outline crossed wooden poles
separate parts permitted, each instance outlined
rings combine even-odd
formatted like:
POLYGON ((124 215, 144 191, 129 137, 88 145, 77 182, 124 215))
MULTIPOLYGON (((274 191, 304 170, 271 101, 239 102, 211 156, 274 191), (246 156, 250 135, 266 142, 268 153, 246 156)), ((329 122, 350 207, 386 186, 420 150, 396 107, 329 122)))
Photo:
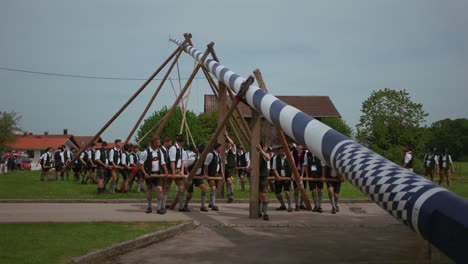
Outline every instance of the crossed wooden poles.
MULTIPOLYGON (((238 106, 243 99, 248 88, 254 81, 254 77, 250 76, 243 84, 240 92, 236 95, 220 81, 217 85, 203 64, 209 53, 215 61, 219 60, 213 48, 214 44, 213 41, 207 45, 207 49, 200 60, 194 68, 190 76, 169 110, 165 116, 149 131, 140 140, 140 142, 152 132, 157 127, 153 137, 159 137, 166 125, 187 91, 191 86, 193 80, 200 69, 206 78, 211 89, 218 100, 218 110, 219 114, 218 127, 203 151, 189 174, 176 176, 176 178, 185 178, 187 187, 190 185, 193 179, 202 179, 205 177, 195 176, 195 172, 200 168, 207 154, 211 151, 214 144, 219 141, 222 146, 222 164, 221 169, 224 170, 224 155, 225 141, 222 134, 228 122, 231 127, 238 142, 245 147, 250 147, 251 165, 253 169, 251 173, 250 204, 249 216, 252 218, 257 218, 258 210, 259 162, 260 158, 256 147, 260 142, 261 115, 253 110, 251 128, 244 119, 238 106), (227 93, 230 97, 225 97, 227 93)), ((81 154, 86 149, 94 142, 96 142, 102 134, 152 81, 166 66, 172 60, 173 60, 164 76, 141 114, 126 138, 125 144, 129 142, 136 130, 154 102, 173 69, 177 65, 179 57, 184 50, 184 45, 188 44, 193 45, 191 39, 192 35, 187 33, 183 35, 185 39, 127 101, 105 124, 85 146, 80 149, 72 161, 68 166, 71 166, 81 154)), ((301 197, 307 209, 311 209, 310 201, 308 199, 302 181, 316 181, 312 178, 305 178, 301 180, 296 166, 292 166, 292 177, 284 180, 294 180, 297 184, 301 193, 301 197)), ((260 88, 266 90, 266 86, 261 75, 260 69, 254 71, 255 78, 259 84, 260 88)), ((276 128, 278 137, 284 149, 289 148, 285 137, 281 129, 276 128)), ((286 151, 287 157, 290 164, 296 164, 290 151, 286 151)), ((163 177, 174 178, 171 176, 167 176, 154 174, 149 177, 163 177)), ((209 179, 216 180, 222 180, 222 177, 210 177, 209 179)), ((220 189, 222 190, 222 181, 220 181, 220 189)), ((270 181, 275 177, 269 177, 270 181)), ((329 178, 325 181, 331 181, 329 178)))

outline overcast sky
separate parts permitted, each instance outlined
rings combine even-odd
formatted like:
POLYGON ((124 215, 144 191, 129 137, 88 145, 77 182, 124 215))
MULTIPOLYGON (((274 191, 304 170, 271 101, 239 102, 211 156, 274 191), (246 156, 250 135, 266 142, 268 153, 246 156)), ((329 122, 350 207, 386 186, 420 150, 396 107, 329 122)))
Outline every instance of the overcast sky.
MULTIPOLYGON (((345 121, 354 129, 359 120, 362 101, 369 97, 372 91, 385 88, 406 89, 414 101, 422 104, 429 115, 427 124, 446 118, 468 117, 467 97, 468 93, 468 1, 407 1, 304 1, 176 1, 84 0, 76 1, 54 0, 0 0, 0 67, 33 71, 77 75, 146 79, 176 47, 168 42, 169 36, 181 38, 184 32, 192 32, 194 44, 202 50, 211 41, 215 42, 215 49, 222 64, 246 78, 256 68, 260 68, 271 93, 277 95, 329 95, 345 121)), ((0 70, 0 111, 15 111, 23 116, 20 125, 25 131, 59 133, 66 127, 73 135, 94 135, 139 87, 144 81, 82 79, 30 74, 0 70)), ((103 135, 104 139, 125 138, 158 84, 154 82, 103 135)), ((211 92, 205 80, 201 79, 194 82, 190 108, 196 112, 203 111, 203 94, 211 92)), ((174 97, 171 87, 167 84, 150 112, 173 103, 174 97)), ((181 76, 188 77, 193 66, 193 59, 184 53, 180 61, 181 76)))

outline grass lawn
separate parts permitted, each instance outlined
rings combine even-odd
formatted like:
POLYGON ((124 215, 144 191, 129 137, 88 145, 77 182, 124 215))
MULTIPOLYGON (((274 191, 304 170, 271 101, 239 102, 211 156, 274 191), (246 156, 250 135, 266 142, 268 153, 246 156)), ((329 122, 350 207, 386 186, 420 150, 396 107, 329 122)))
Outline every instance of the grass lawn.
MULTIPOLYGON (((39 180, 40 175, 40 171, 16 171, 0 175, 0 199, 115 199, 136 198, 145 199, 145 193, 138 193, 134 192, 126 194, 122 194, 118 193, 114 194, 105 193, 97 195, 97 185, 90 184, 84 185, 72 182, 72 175, 69 181, 58 182, 52 181, 44 182, 39 180)), ((349 183, 343 183, 341 197, 344 198, 367 198, 361 192, 349 183)), ((468 181, 456 181, 452 183, 451 190, 462 197, 468 197, 468 181)), ((236 180, 234 180, 234 188, 235 198, 242 199, 249 199, 249 185, 247 183, 245 192, 240 190, 240 183, 236 185, 236 180)), ((200 192, 198 188, 195 188, 194 199, 200 198, 200 192)), ((173 184, 173 188, 169 194, 169 198, 175 197, 175 188, 173 184)), ((274 194, 270 192, 269 196, 271 200, 276 200, 274 194)))
POLYGON ((164 229, 178 224, 178 222, 122 222, 118 223, 112 222, 96 222, 92 223, 4 223, 0 224, 0 258, 2 263, 64 263, 73 257, 79 256, 90 252, 152 232, 164 229))

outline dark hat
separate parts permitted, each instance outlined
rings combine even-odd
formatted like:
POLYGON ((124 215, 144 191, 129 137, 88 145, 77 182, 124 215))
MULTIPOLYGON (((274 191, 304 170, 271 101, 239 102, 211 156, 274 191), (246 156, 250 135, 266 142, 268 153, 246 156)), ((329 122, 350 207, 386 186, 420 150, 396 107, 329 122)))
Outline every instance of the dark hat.
POLYGON ((106 141, 102 141, 101 143, 101 147, 102 145, 103 147, 108 145, 106 141))
POLYGON ((185 141, 185 140, 182 134, 177 134, 176 137, 176 141, 180 142, 181 141, 185 141))
POLYGON ((273 151, 272 147, 270 145, 267 149, 268 153, 269 152, 273 151))
POLYGON ((201 144, 197 145, 199 146, 197 147, 200 152, 202 152, 204 150, 205 146, 202 142, 201 144))
POLYGON ((195 146, 191 144, 190 143, 187 147, 187 150, 193 151, 195 148, 195 146))
POLYGON ((239 144, 238 145, 237 143, 236 148, 241 149, 243 149, 243 146, 239 144))

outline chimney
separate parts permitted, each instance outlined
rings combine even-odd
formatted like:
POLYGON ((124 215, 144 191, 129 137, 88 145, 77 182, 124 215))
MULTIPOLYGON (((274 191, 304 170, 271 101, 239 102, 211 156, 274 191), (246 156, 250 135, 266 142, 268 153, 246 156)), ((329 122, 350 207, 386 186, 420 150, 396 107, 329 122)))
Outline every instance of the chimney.
POLYGON ((33 135, 33 133, 31 132, 29 132, 29 135, 33 135))
POLYGON ((68 135, 68 129, 63 129, 63 133, 64 135, 68 135))
POLYGON ((28 132, 24 132, 23 134, 24 136, 28 135, 28 132))
POLYGON ((48 135, 49 133, 49 131, 44 131, 44 135, 48 135))

